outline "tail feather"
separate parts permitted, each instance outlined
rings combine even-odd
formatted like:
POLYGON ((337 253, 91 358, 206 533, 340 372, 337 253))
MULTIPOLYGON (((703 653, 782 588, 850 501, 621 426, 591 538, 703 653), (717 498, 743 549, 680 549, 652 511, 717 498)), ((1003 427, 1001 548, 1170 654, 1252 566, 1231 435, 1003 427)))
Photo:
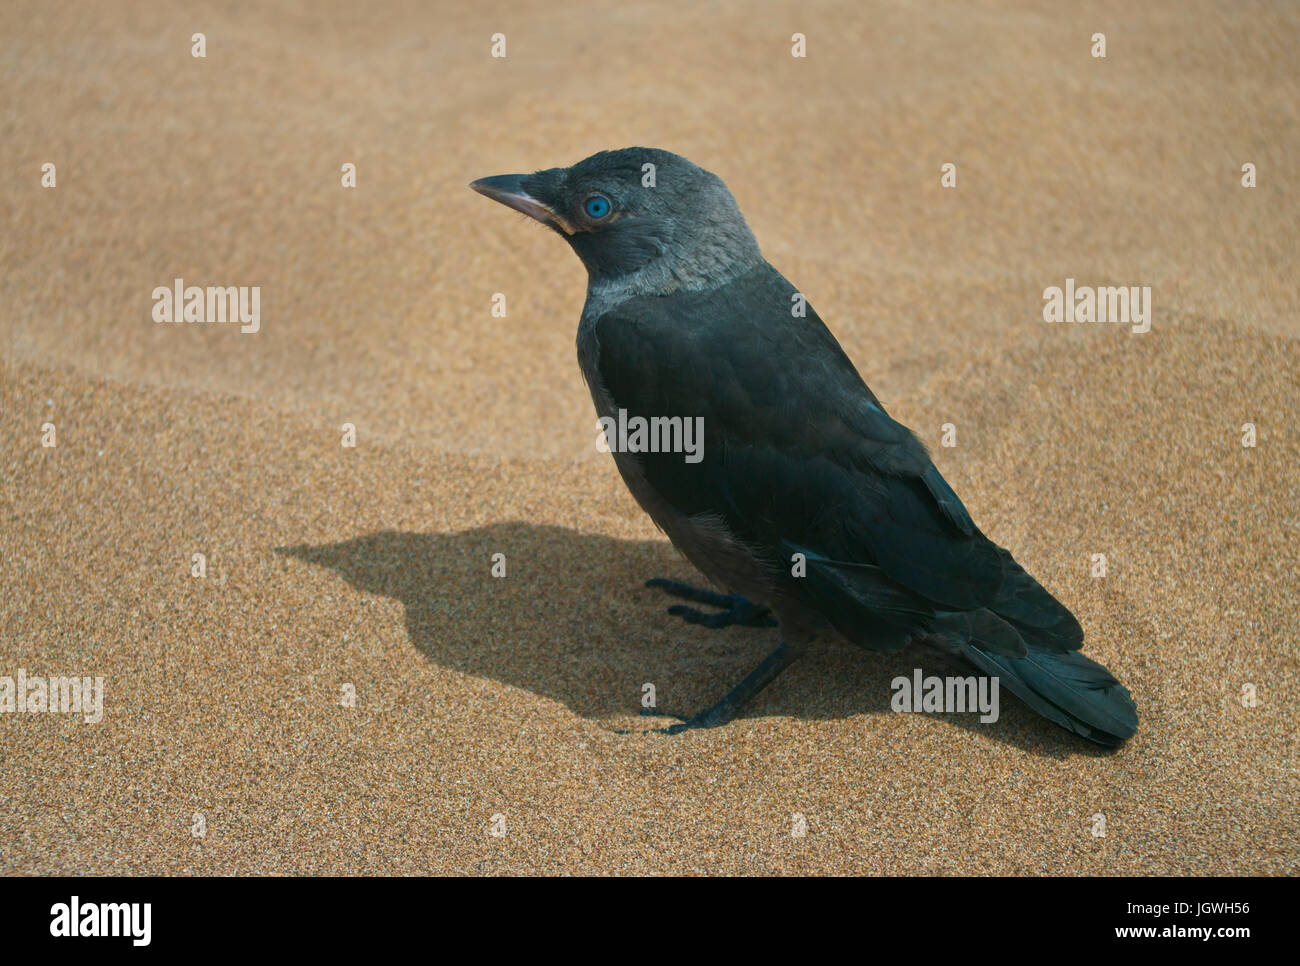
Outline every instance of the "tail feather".
POLYGON ((1096 743, 1114 748, 1136 732, 1137 712, 1129 692, 1101 665, 1079 653, 1084 632, 1073 614, 1018 565, 1007 551, 999 550, 1003 564, 998 597, 987 606, 961 610, 938 609, 933 600, 895 580, 879 564, 831 559, 794 543, 785 542, 785 553, 803 553, 809 564, 804 592, 817 611, 846 639, 873 650, 895 650, 918 638, 931 640, 960 654, 985 673, 1000 678, 1000 683, 1045 718, 1096 743))
POLYGON ((1056 652, 1030 646, 1026 657, 1013 657, 984 650, 974 643, 958 645, 958 651, 981 670, 1000 679, 1000 683, 1044 717, 1096 743, 1110 747, 1118 746, 1135 733, 1138 719, 1135 705, 1128 691, 1101 665, 1076 651, 1056 652))

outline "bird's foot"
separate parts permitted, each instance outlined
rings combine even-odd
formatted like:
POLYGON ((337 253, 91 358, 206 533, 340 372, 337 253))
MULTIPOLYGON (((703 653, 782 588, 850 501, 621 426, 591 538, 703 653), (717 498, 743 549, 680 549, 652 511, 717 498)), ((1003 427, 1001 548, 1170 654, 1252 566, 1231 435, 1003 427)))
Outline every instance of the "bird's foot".
MULTIPOLYGON (((782 642, 764 661, 715 705, 687 719, 678 719, 678 723, 644 733, 680 734, 686 731, 718 727, 731 722, 755 694, 761 691, 797 658, 797 652, 782 642)), ((644 716, 678 717, 648 708, 641 711, 644 716)))
MULTIPOLYGON (((727 724, 734 716, 736 709, 730 704, 723 702, 689 718, 685 718, 673 713, 652 708, 641 708, 641 717, 649 717, 674 719, 677 723, 636 733, 678 734, 688 730, 712 728, 727 724)), ((630 734, 635 732, 628 730, 619 730, 620 734, 630 734)))
POLYGON ((714 629, 719 629, 734 625, 756 627, 777 627, 777 622, 768 608, 753 604, 746 598, 737 594, 727 595, 696 587, 682 582, 661 578, 647 580, 646 586, 661 588, 671 595, 694 602, 720 608, 717 612, 707 612, 680 604, 669 606, 668 612, 690 623, 714 629))
POLYGON ((727 722, 723 721, 712 721, 708 726, 702 723, 709 712, 702 713, 691 718, 684 718, 680 715, 654 708, 642 708, 639 715, 643 718, 671 719, 674 723, 663 726, 638 729, 628 728, 622 728, 614 729, 614 733, 623 735, 640 734, 677 734, 690 729, 700 727, 713 727, 727 722))
POLYGON ((714 728, 726 724, 731 720, 732 716, 714 713, 714 709, 707 711, 675 724, 656 730, 660 733, 669 734, 679 734, 689 730, 714 728))

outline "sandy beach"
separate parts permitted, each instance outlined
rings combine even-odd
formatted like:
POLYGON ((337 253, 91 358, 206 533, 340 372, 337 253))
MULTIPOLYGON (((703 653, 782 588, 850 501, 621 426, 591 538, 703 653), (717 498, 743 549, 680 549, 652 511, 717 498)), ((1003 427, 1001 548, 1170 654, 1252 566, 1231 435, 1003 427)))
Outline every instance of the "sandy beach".
POLYGON ((1291 874, 1300 873, 1300 431, 1300 189, 1300 10, 1288 3, 935 3, 666 4, 211 3, 189 12, 158 2, 11 2, 0 13, 0 675, 102 677, 102 721, 71 713, 0 713, 0 874, 1291 874), (640 510, 603 452, 573 347, 586 273, 559 238, 465 188, 476 177, 572 164, 597 150, 635 145, 672 149, 725 179, 771 263, 799 285, 895 418, 914 428, 977 522, 1080 618, 1089 654, 1116 672, 1138 702, 1141 730, 1116 753, 1089 747, 1007 696, 994 725, 964 714, 893 714, 890 682, 922 660, 825 641, 726 727, 677 735, 643 734, 642 684, 654 682, 661 708, 690 714, 712 703, 776 645, 772 629, 707 630, 671 618, 651 576, 703 581, 640 510), (1151 287, 1151 330, 1043 322, 1044 290, 1067 283, 1151 287), (152 292, 173 283, 260 288, 260 325, 156 323, 152 292), (792 33, 807 35, 807 57, 791 57, 792 33))

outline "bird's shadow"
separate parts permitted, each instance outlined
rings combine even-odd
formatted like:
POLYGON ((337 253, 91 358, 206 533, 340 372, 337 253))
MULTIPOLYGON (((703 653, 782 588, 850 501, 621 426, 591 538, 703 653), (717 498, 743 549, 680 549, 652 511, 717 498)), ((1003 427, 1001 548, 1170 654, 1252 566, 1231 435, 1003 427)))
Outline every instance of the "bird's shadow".
MULTIPOLYGON (((625 540, 581 533, 558 526, 509 522, 453 533, 378 532, 338 543, 276 547, 277 553, 334 571, 361 592, 389 597, 404 605, 406 631, 412 644, 438 665, 524 689, 561 703, 581 717, 599 720, 640 714, 644 685, 653 684, 658 707, 685 717, 714 703, 779 643, 776 629, 740 627, 714 630, 686 623, 665 611, 676 600, 643 585, 648 577, 667 576, 704 586, 704 580, 664 541, 625 540)), ((817 644, 746 708, 742 715, 832 719, 891 713, 892 681, 920 666, 927 675, 968 675, 974 672, 954 660, 914 647, 891 653, 872 653, 839 641, 817 644)), ((999 721, 982 725, 977 714, 932 714, 937 726, 967 728, 1042 756, 1106 753, 1042 720, 1003 690, 999 721)))

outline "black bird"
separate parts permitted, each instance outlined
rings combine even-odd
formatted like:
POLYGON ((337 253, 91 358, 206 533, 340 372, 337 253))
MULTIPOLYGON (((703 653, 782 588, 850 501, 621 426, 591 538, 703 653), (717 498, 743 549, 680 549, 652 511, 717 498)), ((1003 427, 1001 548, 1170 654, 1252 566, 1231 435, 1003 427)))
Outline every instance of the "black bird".
POLYGON ((1001 682, 1042 716, 1098 744, 1116 747, 1136 731, 1136 708, 1128 692, 1105 668, 1079 653, 1084 633, 1073 614, 982 533, 912 432, 889 416, 811 306, 795 311, 803 297, 763 256, 732 195, 720 179, 674 153, 630 147, 596 154, 571 167, 478 179, 470 187, 547 225, 566 239, 589 271, 588 291, 577 335, 578 359, 600 418, 703 418, 703 459, 690 463, 681 452, 614 452, 619 471, 637 501, 692 564, 728 594, 717 594, 668 581, 649 582, 688 599, 725 608, 712 615, 679 605, 671 611, 700 624, 779 624, 781 645, 721 702, 667 731, 724 724, 797 657, 811 638, 830 632, 870 650, 891 651, 918 640, 955 652, 1001 682))

